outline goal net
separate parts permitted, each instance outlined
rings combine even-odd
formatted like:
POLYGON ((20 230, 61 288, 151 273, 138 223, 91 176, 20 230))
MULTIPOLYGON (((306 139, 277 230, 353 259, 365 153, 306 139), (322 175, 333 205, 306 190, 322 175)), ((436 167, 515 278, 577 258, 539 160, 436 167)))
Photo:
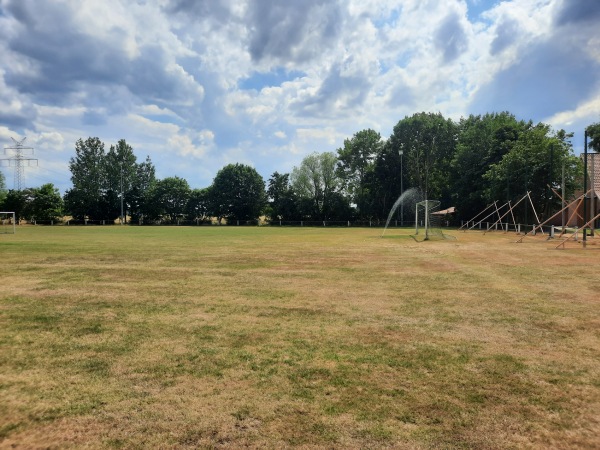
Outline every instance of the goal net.
POLYGON ((14 234, 16 229, 15 212, 0 212, 0 234, 14 234))
POLYGON ((434 200, 426 200, 416 203, 415 218, 415 235, 413 236, 416 240, 421 241, 433 239, 444 239, 447 237, 443 234, 441 225, 442 219, 442 215, 436 214, 440 209, 440 201, 434 200))

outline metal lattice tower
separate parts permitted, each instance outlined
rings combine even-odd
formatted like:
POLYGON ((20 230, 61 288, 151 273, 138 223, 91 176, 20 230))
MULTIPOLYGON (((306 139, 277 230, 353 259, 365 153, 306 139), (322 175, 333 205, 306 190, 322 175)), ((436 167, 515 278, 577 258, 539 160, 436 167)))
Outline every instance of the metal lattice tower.
POLYGON ((34 149, 31 147, 25 147, 24 144, 25 138, 19 141, 12 138, 14 145, 9 147, 5 147, 5 153, 8 157, 0 159, 3 166, 14 167, 14 189, 21 192, 24 178, 24 167, 37 166, 38 160, 27 155, 33 155, 34 149))

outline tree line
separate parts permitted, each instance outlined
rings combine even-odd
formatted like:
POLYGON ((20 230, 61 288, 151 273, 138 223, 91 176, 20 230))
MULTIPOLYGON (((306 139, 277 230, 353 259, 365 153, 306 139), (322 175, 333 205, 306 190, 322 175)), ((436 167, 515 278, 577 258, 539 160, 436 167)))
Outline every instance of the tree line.
MULTIPOLYGON (((555 131, 547 124, 521 120, 507 112, 468 116, 456 122, 438 113, 418 113, 399 120, 388 140, 372 129, 358 131, 335 151, 316 152, 307 156, 289 173, 274 172, 266 182, 254 168, 243 164, 230 164, 219 170, 210 186, 202 189, 191 189, 187 181, 176 176, 157 180, 154 166, 149 157, 139 163, 131 146, 123 139, 106 150, 103 142, 96 137, 76 141, 74 155, 69 161, 72 185, 62 198, 52 183, 18 192, 0 189, 0 203, 2 210, 15 211, 19 217, 40 222, 58 220, 65 214, 75 221, 109 222, 125 217, 132 223, 154 223, 209 222, 214 218, 231 223, 254 221, 263 215, 272 221, 385 220, 394 202, 404 191, 414 188, 424 198, 441 200, 443 206, 456 206, 458 213, 455 219, 470 219, 494 201, 514 201, 529 192, 535 208, 543 218, 560 208, 561 201, 553 191, 560 191, 564 180, 567 197, 582 187, 583 173, 581 160, 573 154, 571 139, 573 135, 562 130, 555 131)), ((587 127, 591 150, 600 151, 600 123, 587 127)), ((0 188, 5 185, 0 176, 0 188)))

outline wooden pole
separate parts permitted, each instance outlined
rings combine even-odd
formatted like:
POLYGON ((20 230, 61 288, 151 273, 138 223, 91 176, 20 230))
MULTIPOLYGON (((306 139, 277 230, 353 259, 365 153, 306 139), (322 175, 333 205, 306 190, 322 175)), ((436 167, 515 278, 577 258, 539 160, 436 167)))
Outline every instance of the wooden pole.
MULTIPOLYGON (((589 222, 585 223, 583 228, 585 231, 585 227, 589 226, 592 222, 599 219, 600 218, 600 214, 597 214, 596 216, 592 218, 589 222)), ((561 242, 556 248, 557 249, 559 248, 557 247, 563 246, 564 249, 564 243, 571 239, 575 235, 571 235, 566 239, 561 242)))
MULTIPOLYGON (((512 213, 512 211, 522 200, 526 198, 526 196, 524 196, 513 206, 511 208, 510 203, 510 201, 507 203, 501 206, 501 208, 502 208, 507 205, 508 205, 509 208, 506 213, 504 213, 500 218, 499 216, 499 221, 498 221, 491 225, 494 226, 499 222, 501 222, 502 219, 510 213, 512 213)), ((514 221, 514 214, 513 216, 513 223, 514 221)))
POLYGON ((470 220, 469 220, 459 228, 459 230, 466 226, 468 229, 469 227, 469 222, 474 222, 478 217, 484 213, 495 204, 495 202, 490 204, 483 210, 474 217, 470 220))
MULTIPOLYGON (((480 224, 485 220, 492 216, 496 213, 496 211, 492 211, 489 215, 483 218, 478 222, 473 224, 471 228, 470 229, 475 227, 478 224, 480 224)), ((500 209, 504 208, 505 205, 506 207, 506 203, 500 207, 500 209)), ((486 226, 486 227, 489 231, 489 221, 486 226)), ((493 203, 496 205, 497 201, 493 203)), ((498 209, 497 207, 496 210, 498 209)), ((480 228, 481 230, 481 227, 480 228)))
MULTIPOLYGON (((588 163, 587 152, 587 137, 588 139, 587 128, 584 132, 584 188, 583 190, 585 194, 583 207, 584 223, 587 219, 587 204, 586 200, 587 194, 587 180, 588 174, 587 167, 588 163)), ((585 248, 587 239, 587 234, 585 224, 583 227, 583 245, 585 248)))
MULTIPOLYGON (((530 203, 534 212, 534 214, 536 218, 537 223, 540 224, 540 220, 539 219, 535 208, 531 198, 530 196, 530 192, 528 192, 527 195, 529 197, 530 203)), ((543 231, 542 229, 542 233, 543 235, 543 231)))
MULTIPOLYGON (((542 223, 541 223, 531 231, 532 235, 536 229, 540 228, 547 223, 560 214, 566 209, 573 203, 578 200, 575 200, 569 204, 542 223)), ((525 238, 528 233, 527 233, 521 237, 517 242, 516 240, 517 243, 521 242, 525 238)))

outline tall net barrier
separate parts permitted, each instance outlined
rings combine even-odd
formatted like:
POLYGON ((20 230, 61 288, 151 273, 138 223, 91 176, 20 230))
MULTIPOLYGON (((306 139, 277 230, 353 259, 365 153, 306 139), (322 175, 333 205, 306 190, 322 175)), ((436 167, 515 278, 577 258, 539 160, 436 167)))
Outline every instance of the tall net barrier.
POLYGON ((442 221, 444 217, 444 214, 439 214, 440 210, 440 201, 434 200, 425 200, 420 202, 416 203, 415 210, 415 233, 412 237, 417 241, 421 241, 437 239, 447 239, 452 237, 443 233, 442 228, 442 221))

